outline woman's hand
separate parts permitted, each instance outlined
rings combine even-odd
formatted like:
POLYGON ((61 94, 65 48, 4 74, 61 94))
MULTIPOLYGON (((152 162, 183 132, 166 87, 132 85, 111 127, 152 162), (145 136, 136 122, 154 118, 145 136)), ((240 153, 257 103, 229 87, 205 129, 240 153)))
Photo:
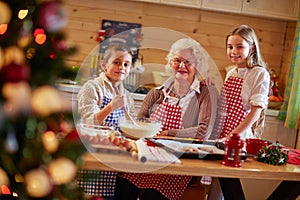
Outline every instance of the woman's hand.
POLYGON ((119 95, 115 96, 115 98, 111 101, 110 105, 111 105, 112 110, 115 110, 121 107, 124 107, 124 96, 120 95, 119 95))
POLYGON ((158 135, 159 136, 168 136, 168 130, 163 130, 165 131, 161 131, 158 135))

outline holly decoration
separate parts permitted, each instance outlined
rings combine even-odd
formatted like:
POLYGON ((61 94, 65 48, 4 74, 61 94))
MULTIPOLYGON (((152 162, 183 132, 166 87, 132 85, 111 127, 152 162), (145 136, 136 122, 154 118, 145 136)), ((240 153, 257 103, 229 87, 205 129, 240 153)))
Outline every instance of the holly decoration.
POLYGON ((76 180, 77 169, 82 165, 82 155, 86 150, 78 138, 78 134, 75 128, 71 108, 55 86, 55 81, 72 68, 72 66, 66 66, 63 58, 75 52, 76 48, 67 44, 63 30, 67 20, 63 8, 62 2, 58 0, 0 0, 0 152, 0 198, 29 200, 34 199, 52 199, 76 200, 85 199, 82 190, 77 187, 76 180), (5 29, 1 29, 4 25, 5 29))
POLYGON ((274 144, 273 144, 266 146, 264 146, 258 151, 257 158, 258 161, 263 162, 268 164, 277 165, 284 165, 286 164, 288 160, 288 156, 286 152, 281 149, 281 145, 278 143, 274 144))

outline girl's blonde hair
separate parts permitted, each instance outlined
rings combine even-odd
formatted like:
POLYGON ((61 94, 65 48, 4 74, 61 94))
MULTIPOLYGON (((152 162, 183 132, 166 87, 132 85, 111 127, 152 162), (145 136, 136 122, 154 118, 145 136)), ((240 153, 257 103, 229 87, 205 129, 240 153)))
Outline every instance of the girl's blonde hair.
POLYGON ((237 35, 241 36, 249 45, 250 47, 250 51, 247 60, 247 67, 251 68, 255 66, 260 66, 266 68, 266 64, 263 59, 261 55, 258 40, 254 30, 250 27, 246 25, 242 25, 236 28, 227 35, 226 40, 226 44, 227 46, 228 39, 230 36, 237 35))
POLYGON ((128 53, 132 56, 133 56, 133 53, 129 46, 125 45, 127 44, 117 43, 113 43, 115 44, 112 44, 108 47, 107 48, 105 51, 104 55, 103 56, 103 60, 107 63, 110 58, 113 52, 120 51, 128 53))

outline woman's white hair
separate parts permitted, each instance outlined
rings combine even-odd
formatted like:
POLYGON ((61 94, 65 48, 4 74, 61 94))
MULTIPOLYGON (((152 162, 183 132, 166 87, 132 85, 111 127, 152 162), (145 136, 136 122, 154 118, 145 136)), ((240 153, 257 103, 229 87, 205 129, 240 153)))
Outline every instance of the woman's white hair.
POLYGON ((185 50, 190 50, 191 52, 193 61, 195 64, 198 74, 202 76, 208 69, 209 68, 209 64, 208 62, 210 57, 204 48, 196 41, 190 38, 183 38, 178 40, 173 43, 167 56, 166 59, 168 62, 169 65, 171 61, 174 56, 174 55, 178 53, 178 51, 185 50))

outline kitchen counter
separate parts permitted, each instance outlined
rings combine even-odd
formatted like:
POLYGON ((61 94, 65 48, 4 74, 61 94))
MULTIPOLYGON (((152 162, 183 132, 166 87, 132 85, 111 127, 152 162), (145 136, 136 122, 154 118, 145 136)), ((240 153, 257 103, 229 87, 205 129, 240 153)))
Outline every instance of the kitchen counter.
POLYGON ((279 113, 279 110, 271 109, 267 109, 266 112, 266 116, 272 116, 277 117, 279 113))
POLYGON ((146 94, 132 93, 131 94, 134 100, 141 101, 143 101, 146 96, 146 94))

